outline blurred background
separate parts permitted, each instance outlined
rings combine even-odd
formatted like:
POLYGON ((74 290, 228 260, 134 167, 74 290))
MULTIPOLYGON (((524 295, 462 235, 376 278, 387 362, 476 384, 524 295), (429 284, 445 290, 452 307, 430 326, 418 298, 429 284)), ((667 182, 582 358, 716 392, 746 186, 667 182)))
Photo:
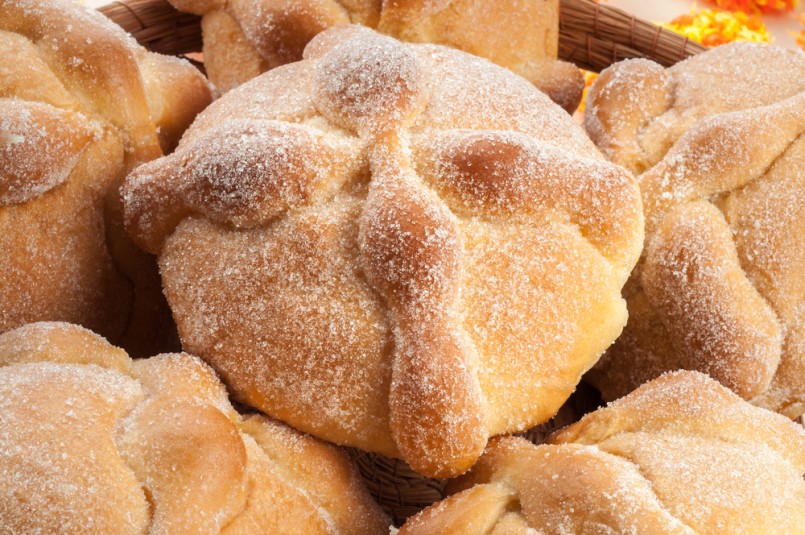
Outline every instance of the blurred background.
POLYGON ((694 3, 689 0, 610 0, 602 3, 623 9, 639 17, 656 22, 669 22, 680 16, 708 9, 718 8, 718 4, 726 8, 739 9, 748 13, 754 11, 752 6, 757 6, 760 11, 765 7, 766 12, 756 11, 755 15, 762 21, 775 44, 791 48, 798 47, 795 38, 805 26, 805 14, 801 1, 765 0, 752 1, 748 0, 729 0, 718 2, 703 0, 694 3))

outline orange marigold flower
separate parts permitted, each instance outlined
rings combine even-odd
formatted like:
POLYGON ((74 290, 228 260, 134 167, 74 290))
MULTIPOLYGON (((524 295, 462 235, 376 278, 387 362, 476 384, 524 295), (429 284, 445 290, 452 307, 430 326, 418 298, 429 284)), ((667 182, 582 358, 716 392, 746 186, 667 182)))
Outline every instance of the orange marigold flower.
MULTIPOLYGON (((708 47, 713 47, 735 41, 770 42, 772 38, 759 16, 755 14, 748 14, 744 11, 723 11, 715 9, 706 9, 697 11, 694 5, 689 13, 678 16, 669 23, 660 23, 660 25, 687 37, 708 47)), ((768 7, 774 7, 784 4, 794 6, 798 5, 798 0, 712 0, 715 4, 746 5, 752 4, 758 6, 762 4, 768 7)), ((584 112, 587 93, 597 74, 583 70, 586 85, 579 111, 584 112)), ((805 29, 796 37, 798 45, 805 49, 805 29)), ((805 14, 800 20, 805 26, 805 14)))
POLYGON ((713 4, 717 5, 719 8, 751 14, 789 12, 795 9, 799 4, 799 0, 708 0, 713 4))
POLYGON ((800 25, 804 27, 798 33, 794 34, 794 36, 796 43, 801 49, 805 51, 805 12, 797 17, 800 25))
POLYGON ((584 77, 585 85, 583 92, 582 99, 579 106, 578 111, 583 113, 585 109, 586 105, 586 101, 589 90, 592 84, 598 76, 598 73, 593 72, 582 69, 582 73, 584 77))
POLYGON ((759 16, 749 15, 743 12, 731 12, 708 9, 697 11, 693 7, 689 13, 678 17, 668 24, 660 24, 664 27, 670 29, 706 46, 711 47, 735 41, 771 42, 771 37, 759 16))

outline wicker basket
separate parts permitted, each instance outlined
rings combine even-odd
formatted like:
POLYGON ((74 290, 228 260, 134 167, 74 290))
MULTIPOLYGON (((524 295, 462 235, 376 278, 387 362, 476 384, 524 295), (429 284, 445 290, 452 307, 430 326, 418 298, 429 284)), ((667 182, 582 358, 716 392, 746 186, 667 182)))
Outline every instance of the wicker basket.
POLYGON ((703 46, 680 35, 650 22, 640 19, 622 10, 587 0, 560 0, 560 19, 559 58, 574 63, 582 68, 598 72, 619 61, 632 58, 647 58, 667 67, 705 50, 703 46))
POLYGON ((200 16, 179 12, 165 0, 122 0, 113 2, 100 8, 99 11, 116 23, 129 33, 146 49, 168 55, 178 56, 202 51, 202 41, 200 16))
MULTIPOLYGON (((639 57, 651 59, 666 67, 704 50, 702 46, 686 38, 647 21, 642 20, 616 8, 596 3, 590 0, 561 0, 559 50, 559 57, 588 70, 599 71, 620 60, 639 57)), ((181 55, 202 51, 200 17, 176 11, 166 0, 120 0, 100 8, 101 12, 132 34, 145 48, 168 55, 181 55)))
MULTIPOLYGON (((423 477, 414 471, 403 461, 372 453, 349 449, 349 454, 356 463, 371 494, 391 517, 396 526, 400 526, 409 517, 445 497, 446 480, 442 480, 423 477)), ((582 381, 578 386, 576 391, 560 409, 552 419, 519 435, 536 444, 543 444, 551 433, 579 420, 584 415, 596 409, 603 404, 599 392, 582 381)))
POLYGON ((395 526, 399 527, 411 516, 434 503, 444 498, 447 480, 427 478, 414 471, 402 460, 389 458, 379 454, 348 448, 348 452, 357 466, 369 492, 391 518, 395 526))
MULTIPOLYGON (((704 50, 702 46, 649 22, 641 20, 618 9, 598 4, 589 0, 561 0, 559 57, 586 69, 599 71, 622 59, 641 57, 652 59, 666 67, 704 50)), ((99 10, 131 34, 147 49, 169 55, 184 55, 200 52, 202 48, 200 17, 176 11, 166 0, 120 0, 103 7, 99 10)), ((358 466, 371 493, 391 516, 397 526, 410 516, 444 497, 445 481, 421 477, 402 461, 355 450, 348 450, 358 466)), ((582 383, 577 391, 551 420, 524 433, 525 438, 541 444, 551 432, 574 422, 601 404, 597 391, 582 383)))

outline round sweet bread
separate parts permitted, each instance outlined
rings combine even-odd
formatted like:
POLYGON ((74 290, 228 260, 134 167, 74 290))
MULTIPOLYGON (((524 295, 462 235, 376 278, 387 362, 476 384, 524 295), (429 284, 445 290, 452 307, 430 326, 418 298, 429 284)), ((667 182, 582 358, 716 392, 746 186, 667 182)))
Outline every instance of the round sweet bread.
POLYGON ((422 474, 452 476, 469 469, 492 435, 527 429, 550 418, 573 391, 581 376, 620 333, 627 316, 620 291, 639 255, 643 226, 639 192, 631 174, 605 161, 568 115, 525 80, 487 61, 441 46, 404 44, 359 26, 331 29, 310 42, 304 61, 278 68, 228 93, 198 117, 174 154, 142 166, 127 178, 124 195, 126 225, 135 242, 159 257, 164 287, 185 348, 213 365, 238 399, 300 429, 334 442, 402 458, 422 474))
POLYGON ((795 418, 805 412, 805 131, 805 53, 756 44, 738 43, 716 48, 667 69, 646 60, 626 61, 604 72, 591 90, 586 125, 594 140, 612 160, 638 172, 646 218, 646 249, 626 291, 630 317, 624 333, 588 377, 611 400, 668 370, 691 369, 708 373, 749 401, 795 418))
POLYGON ((393 1, 363 0, 168 0, 178 9, 202 16, 204 62, 209 77, 221 91, 227 91, 272 68, 302 59, 304 48, 314 36, 332 26, 352 23, 364 25, 404 41, 443 44, 486 58, 525 77, 570 113, 575 111, 581 99, 584 83, 579 69, 571 63, 557 61, 559 38, 559 0, 498 0, 491 2, 480 0, 397 0, 393 1))
POLYGON ((152 349, 151 338, 173 331, 153 260, 145 257, 126 239, 119 213, 119 185, 124 175, 138 163, 152 159, 173 148, 189 123, 212 99, 210 87, 202 75, 187 62, 147 52, 105 17, 70 0, 1 0, 0 9, 0 252, 0 333, 32 321, 55 320, 81 323, 140 355, 152 349))
POLYGON ((211 369, 199 360, 186 354, 167 354, 135 361, 100 337, 80 327, 62 323, 34 323, 0 336, 0 533, 158 533, 173 534, 196 533, 246 534, 263 533, 317 533, 386 534, 390 523, 362 485, 357 471, 340 450, 258 415, 240 416, 230 405, 225 390, 211 369))
POLYGON ((400 530, 400 535, 434 534, 461 535, 523 533, 563 534, 570 533, 650 533, 654 534, 799 533, 805 523, 805 429, 777 414, 751 405, 709 377, 694 371, 668 373, 553 435, 549 445, 536 446, 518 437, 495 438, 471 472, 450 484, 451 496, 410 519, 400 530))

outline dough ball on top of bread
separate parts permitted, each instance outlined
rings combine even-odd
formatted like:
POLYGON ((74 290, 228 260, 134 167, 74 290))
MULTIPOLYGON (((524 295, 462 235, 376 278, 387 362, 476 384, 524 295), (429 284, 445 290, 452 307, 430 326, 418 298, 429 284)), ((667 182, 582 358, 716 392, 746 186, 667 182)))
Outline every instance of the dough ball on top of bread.
POLYGON ((554 434, 547 444, 537 446, 519 437, 496 438, 470 473, 450 483, 451 496, 407 521, 399 535, 440 534, 471 535, 517 533, 563 534, 568 533, 649 533, 653 534, 800 533, 805 523, 805 429, 784 417, 749 404, 712 379, 697 372, 683 371, 666 374, 607 406, 585 416, 582 420, 554 434))
POLYGON ((239 400, 306 432, 334 442, 401 458, 426 476, 455 476, 472 466, 491 435, 524 430, 551 417, 573 391, 580 377, 619 334, 627 318, 620 291, 639 255, 643 237, 642 211, 636 181, 627 171, 604 160, 587 137, 565 112, 523 79, 487 61, 447 47, 402 43, 361 26, 346 26, 320 33, 307 47, 303 61, 277 68, 228 93, 197 118, 173 155, 139 167, 124 184, 125 222, 134 241, 159 257, 163 284, 185 348, 212 364, 239 400))
POLYGON ((34 323, 0 335, 0 533, 210 533, 233 534, 276 533, 316 533, 387 534, 389 522, 363 486, 356 469, 340 450, 259 415, 240 416, 229 403, 224 387, 209 367, 188 354, 168 354, 132 361, 125 352, 79 326, 62 323, 34 323))
POLYGON ((55 320, 79 323, 97 331, 139 355, 153 349, 149 335, 174 332, 154 263, 134 247, 122 231, 118 186, 127 172, 139 163, 153 159, 174 147, 197 113, 212 101, 211 88, 203 76, 186 61, 147 52, 108 19, 76 2, 52 0, 2 0, 0 6, 0 252, 0 333, 32 321, 55 320))
POLYGON ((591 90, 586 125, 597 145, 614 161, 638 173, 646 219, 646 248, 626 289, 630 320, 622 336, 588 377, 611 400, 668 370, 691 369, 707 373, 752 402, 795 418, 805 413, 805 109, 805 53, 758 44, 738 43, 715 48, 667 69, 644 59, 622 62, 603 72, 591 90))
POLYGON ((218 0, 168 0, 178 9, 202 16, 203 46, 206 69, 211 79, 221 91, 227 91, 270 69, 302 59, 304 48, 317 34, 333 26, 354 23, 364 25, 404 41, 443 44, 486 58, 525 77, 571 114, 575 111, 581 99, 584 84, 580 71, 575 65, 557 60, 559 37, 559 0, 428 0, 218 0))

